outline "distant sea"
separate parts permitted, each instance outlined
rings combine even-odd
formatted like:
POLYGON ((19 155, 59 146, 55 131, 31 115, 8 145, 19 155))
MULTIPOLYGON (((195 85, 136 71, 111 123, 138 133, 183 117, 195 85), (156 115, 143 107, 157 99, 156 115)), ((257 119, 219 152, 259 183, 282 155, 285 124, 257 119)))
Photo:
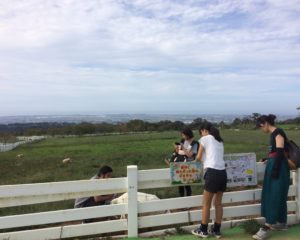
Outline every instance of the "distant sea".
MULTIPOLYGON (((195 114, 191 115, 187 114, 101 114, 97 115, 36 115, 4 116, 0 116, 0 124, 26 123, 56 122, 61 123, 61 122, 72 123, 88 122, 93 123, 102 123, 100 122, 114 123, 127 122, 134 119, 138 119, 150 122, 157 122, 165 120, 176 121, 181 121, 185 123, 191 123, 194 119, 199 118, 205 119, 212 122, 219 122, 223 121, 227 123, 231 122, 236 118, 243 118, 250 115, 224 114, 195 114)), ((276 117, 280 120, 284 120, 297 117, 297 115, 281 115, 276 117)))

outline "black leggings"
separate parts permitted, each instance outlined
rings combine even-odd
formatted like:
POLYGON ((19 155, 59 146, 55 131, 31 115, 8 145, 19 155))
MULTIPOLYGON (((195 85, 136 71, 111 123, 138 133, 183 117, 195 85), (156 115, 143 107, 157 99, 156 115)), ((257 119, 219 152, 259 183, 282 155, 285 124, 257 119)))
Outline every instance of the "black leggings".
POLYGON ((192 190, 190 185, 186 185, 184 186, 180 186, 178 187, 179 193, 180 196, 182 197, 187 196, 191 196, 192 194, 192 190))

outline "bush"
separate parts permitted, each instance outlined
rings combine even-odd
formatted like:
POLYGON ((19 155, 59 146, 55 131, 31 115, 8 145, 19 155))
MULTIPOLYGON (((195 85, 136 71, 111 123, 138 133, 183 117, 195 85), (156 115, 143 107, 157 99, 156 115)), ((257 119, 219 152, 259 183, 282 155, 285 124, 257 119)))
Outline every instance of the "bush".
POLYGON ((260 226, 259 222, 258 221, 254 219, 251 219, 246 221, 242 223, 240 224, 242 225, 240 225, 243 230, 247 233, 252 235, 256 233, 259 230, 260 226))

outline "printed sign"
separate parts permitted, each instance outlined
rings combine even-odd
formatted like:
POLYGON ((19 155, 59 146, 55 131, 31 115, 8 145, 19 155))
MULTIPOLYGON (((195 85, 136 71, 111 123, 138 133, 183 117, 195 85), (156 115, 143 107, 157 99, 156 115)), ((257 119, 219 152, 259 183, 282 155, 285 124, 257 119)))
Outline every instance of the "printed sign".
POLYGON ((256 161, 256 157, 255 153, 239 153, 237 154, 228 154, 224 155, 225 164, 227 173, 227 187, 247 186, 252 185, 257 185, 257 180, 256 161))
POLYGON ((192 161, 194 162, 172 162, 170 163, 170 167, 171 183, 174 184, 184 184, 201 183, 202 181, 202 176, 203 170, 202 163, 200 162, 196 162, 192 161))

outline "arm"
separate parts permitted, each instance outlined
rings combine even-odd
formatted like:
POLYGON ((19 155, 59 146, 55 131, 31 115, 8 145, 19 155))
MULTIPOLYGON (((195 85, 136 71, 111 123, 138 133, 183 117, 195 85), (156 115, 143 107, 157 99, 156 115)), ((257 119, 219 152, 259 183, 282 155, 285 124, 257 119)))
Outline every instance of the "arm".
POLYGON ((202 144, 201 143, 196 157, 197 162, 198 161, 202 161, 202 158, 204 150, 205 150, 202 144))
POLYGON ((283 158, 285 157, 284 154, 284 139, 281 135, 277 135, 275 139, 276 141, 276 148, 277 156, 275 160, 275 162, 273 166, 272 173, 272 177, 274 178, 278 178, 279 176, 279 172, 283 158))
POLYGON ((193 158, 195 161, 196 155, 197 157, 199 143, 194 141, 193 141, 191 145, 191 148, 189 150, 185 151, 185 155, 189 158, 193 158))
POLYGON ((184 150, 186 156, 188 157, 192 157, 193 155, 192 149, 190 150, 184 150))

